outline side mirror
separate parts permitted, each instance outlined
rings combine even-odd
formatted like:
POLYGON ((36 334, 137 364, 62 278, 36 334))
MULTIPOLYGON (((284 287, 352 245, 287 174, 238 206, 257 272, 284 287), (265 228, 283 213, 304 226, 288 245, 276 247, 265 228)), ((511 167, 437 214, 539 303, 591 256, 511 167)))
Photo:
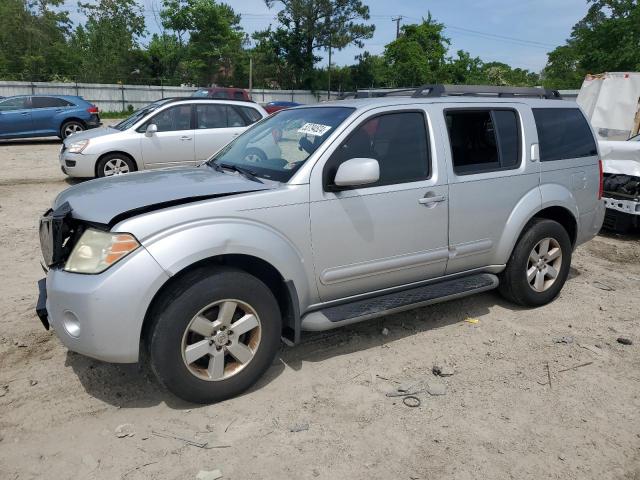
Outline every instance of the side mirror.
POLYGON ((372 158, 352 158, 342 163, 337 170, 334 181, 334 185, 341 187, 347 187, 365 185, 374 183, 378 181, 380 177, 380 171, 378 161, 372 158))
POLYGON ((145 132, 145 136, 150 137, 152 137, 156 132, 157 134, 158 129, 156 124, 151 123, 151 124, 148 125, 145 132))

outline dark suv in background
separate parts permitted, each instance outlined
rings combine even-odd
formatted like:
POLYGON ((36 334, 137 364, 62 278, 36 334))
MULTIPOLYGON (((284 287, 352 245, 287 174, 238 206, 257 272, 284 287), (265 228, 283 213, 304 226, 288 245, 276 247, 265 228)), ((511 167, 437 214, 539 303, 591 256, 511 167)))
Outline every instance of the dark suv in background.
POLYGON ((77 96, 55 95, 22 95, 0 99, 0 139, 58 136, 63 139, 74 133, 101 126, 98 107, 77 96))

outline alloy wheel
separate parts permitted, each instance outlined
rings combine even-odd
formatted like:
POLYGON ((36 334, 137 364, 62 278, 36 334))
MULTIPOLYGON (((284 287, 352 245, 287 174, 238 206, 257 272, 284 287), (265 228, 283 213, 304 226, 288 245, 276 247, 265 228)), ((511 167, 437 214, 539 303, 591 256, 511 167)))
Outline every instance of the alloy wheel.
POLYGON ((84 129, 81 124, 75 123, 71 123, 67 125, 66 125, 64 129, 64 137, 66 138, 73 134, 84 131, 84 129))
POLYGON ((104 176, 110 176, 117 175, 129 173, 130 171, 129 164, 128 166, 127 162, 120 158, 114 158, 106 162, 104 166, 104 176))
POLYGON ((555 238, 548 237, 539 241, 534 247, 530 253, 528 258, 526 274, 529 285, 533 290, 540 293, 549 289, 555 282, 559 275, 562 264, 562 251, 559 243, 555 238))
POLYGON ((259 318, 256 312, 250 305, 235 299, 224 299, 208 305, 197 313, 189 323, 183 336, 181 349, 183 361, 190 373, 202 380, 211 381, 218 381, 225 380, 235 375, 247 366, 253 358, 259 346, 261 338, 261 326, 259 318))

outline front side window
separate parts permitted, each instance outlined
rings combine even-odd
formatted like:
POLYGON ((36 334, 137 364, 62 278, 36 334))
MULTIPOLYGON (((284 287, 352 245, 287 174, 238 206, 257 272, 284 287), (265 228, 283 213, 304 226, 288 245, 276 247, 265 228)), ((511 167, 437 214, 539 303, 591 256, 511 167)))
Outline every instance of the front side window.
POLYGON ((156 125, 159 132, 187 130, 191 129, 191 105, 187 104, 188 105, 180 105, 168 108, 153 117, 148 124, 152 123, 156 125))
POLYGON ((597 146, 590 128, 586 120, 578 108, 534 108, 533 112, 537 127, 541 161, 552 161, 593 156, 597 154, 597 146))
POLYGON ((454 172, 458 175, 464 175, 517 168, 520 164, 520 137, 517 114, 514 110, 502 109, 487 110, 476 109, 472 110, 446 110, 445 117, 449 136, 454 172))
POLYGON ((353 111, 351 107, 310 107, 279 112, 258 122, 213 156, 207 163, 215 167, 234 166, 241 167, 248 170, 259 177, 284 182, 288 181, 317 149, 353 111))
MULTIPOLYGON (((147 116, 171 100, 172 99, 163 99, 152 103, 136 111, 131 115, 117 124, 110 126, 113 128, 122 131, 126 130, 130 128, 147 116)), ((146 127, 150 122, 147 122, 144 126, 139 128, 138 131, 143 132, 146 127)))
POLYGON ((63 99, 51 97, 39 97, 35 96, 31 98, 32 104, 32 108, 36 109, 41 108, 60 108, 67 107, 72 105, 71 103, 63 99))
POLYGON ((429 147, 424 113, 418 112, 399 112, 380 115, 368 120, 357 128, 336 150, 326 164, 323 174, 323 181, 325 185, 331 185, 341 163, 353 158, 372 158, 378 160, 380 171, 380 177, 379 181, 367 187, 374 186, 396 184, 423 180, 429 177, 429 147))
POLYGON ((17 97, 15 98, 11 98, 0 101, 0 111, 10 111, 19 110, 27 108, 26 103, 26 97, 17 97))

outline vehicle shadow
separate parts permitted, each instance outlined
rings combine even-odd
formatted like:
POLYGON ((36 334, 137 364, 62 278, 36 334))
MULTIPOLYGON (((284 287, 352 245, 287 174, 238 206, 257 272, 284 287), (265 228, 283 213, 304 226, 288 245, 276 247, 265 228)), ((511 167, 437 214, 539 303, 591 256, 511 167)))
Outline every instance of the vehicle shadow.
POLYGON ((50 137, 46 137, 44 138, 36 138, 16 139, 0 140, 0 146, 3 146, 36 145, 62 144, 62 140, 58 138, 50 137))
MULTIPOLYGON (((493 291, 436 305, 410 310, 326 332, 304 333, 300 344, 291 348, 283 346, 269 370, 244 395, 260 390, 281 375, 287 367, 299 371, 305 362, 320 362, 328 358, 344 355, 379 347, 384 344, 425 332, 461 322, 470 317, 480 319, 489 313, 491 308, 497 305, 512 309, 519 309, 501 298, 493 291), (388 335, 382 335, 383 328, 388 328, 388 335)), ((124 408, 143 408, 163 403, 173 409, 192 409, 201 407, 177 398, 161 386, 145 362, 134 364, 110 364, 69 352, 65 364, 73 369, 87 393, 111 405, 124 408)))

